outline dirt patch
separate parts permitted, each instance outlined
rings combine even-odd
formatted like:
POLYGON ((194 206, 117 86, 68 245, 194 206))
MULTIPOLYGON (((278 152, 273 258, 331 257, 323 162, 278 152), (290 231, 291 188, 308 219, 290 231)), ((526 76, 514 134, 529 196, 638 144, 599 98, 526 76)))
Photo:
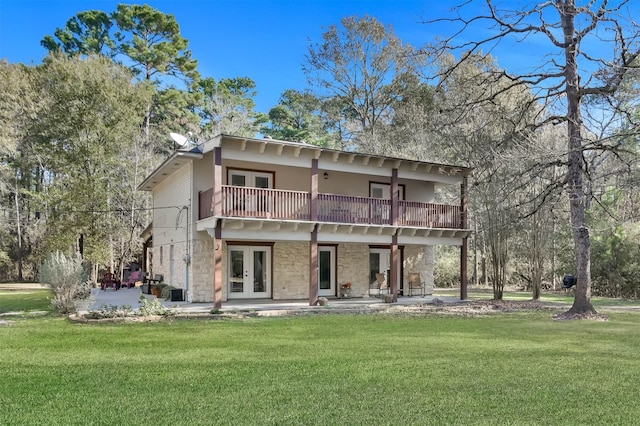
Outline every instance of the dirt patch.
POLYGON ((592 313, 575 313, 563 312, 565 313, 558 314, 553 316, 553 319, 557 321, 583 320, 602 321, 609 321, 609 316, 604 314, 592 313))
POLYGON ((223 320, 244 319, 252 317, 264 317, 349 314, 354 315, 378 315, 419 316, 432 315, 455 316, 474 318, 507 313, 528 312, 549 312, 554 320, 571 320, 582 319, 600 321, 607 321, 609 316, 598 314, 580 315, 561 313, 569 308, 566 304, 536 301, 500 301, 494 300, 470 301, 454 303, 444 302, 436 298, 432 302, 418 303, 410 305, 395 305, 377 304, 346 308, 333 306, 313 307, 306 309, 282 309, 247 311, 232 311, 215 314, 208 312, 197 313, 181 312, 178 308, 167 318, 161 316, 139 317, 124 317, 96 319, 88 319, 79 314, 70 316, 70 321, 84 323, 139 322, 188 319, 223 320))
POLYGON ((537 301, 502 301, 498 300, 478 301, 474 301, 452 304, 439 302, 436 298, 433 304, 420 304, 405 306, 394 306, 389 308, 384 312, 393 313, 412 313, 416 314, 423 313, 433 313, 449 315, 470 316, 480 316, 503 313, 509 313, 527 311, 556 311, 563 308, 551 303, 545 303, 537 301))

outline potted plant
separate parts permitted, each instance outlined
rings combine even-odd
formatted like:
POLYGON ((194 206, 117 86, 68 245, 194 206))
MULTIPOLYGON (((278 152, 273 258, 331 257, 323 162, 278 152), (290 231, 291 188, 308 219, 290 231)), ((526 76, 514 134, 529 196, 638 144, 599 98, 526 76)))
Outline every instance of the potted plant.
POLYGON ((167 285, 160 283, 159 284, 155 284, 151 286, 151 294, 158 298, 161 298, 163 288, 167 285))
POLYGON ((343 298, 349 298, 351 295, 351 286, 352 286, 351 282, 347 282, 341 285, 340 293, 340 297, 343 298))

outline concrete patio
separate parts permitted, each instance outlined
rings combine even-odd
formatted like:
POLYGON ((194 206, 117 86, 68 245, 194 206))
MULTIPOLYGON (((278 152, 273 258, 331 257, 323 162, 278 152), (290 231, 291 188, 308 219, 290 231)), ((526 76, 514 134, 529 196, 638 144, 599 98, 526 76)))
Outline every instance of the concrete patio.
MULTIPOLYGON (((328 307, 336 309, 368 309, 377 310, 392 306, 408 306, 422 304, 453 304, 462 302, 459 298, 427 295, 427 296, 399 297, 396 303, 385 303, 381 298, 373 297, 340 299, 334 298, 329 299, 328 307)), ((298 311, 327 309, 327 306, 309 306, 308 300, 283 300, 255 299, 253 300, 233 300, 222 303, 222 312, 252 311, 258 312, 271 311, 298 311)), ((92 289, 91 299, 81 307, 80 311, 98 310, 103 305, 117 306, 128 305, 135 309, 139 308, 141 296, 151 300, 156 298, 152 295, 142 294, 140 286, 133 288, 123 288, 117 291, 111 289, 103 290, 96 288, 92 289)), ((172 302, 160 299, 163 305, 181 313, 209 313, 213 308, 213 303, 172 302)))

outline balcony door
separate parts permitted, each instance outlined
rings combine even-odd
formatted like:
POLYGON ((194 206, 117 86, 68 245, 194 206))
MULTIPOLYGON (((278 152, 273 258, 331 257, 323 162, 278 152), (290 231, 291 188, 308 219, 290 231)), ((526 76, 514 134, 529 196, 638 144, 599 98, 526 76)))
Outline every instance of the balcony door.
POLYGON ((318 296, 336 296, 335 273, 335 257, 336 252, 335 247, 330 247, 327 246, 323 247, 318 247, 318 296))
POLYGON ((262 246, 228 246, 228 299, 271 298, 270 268, 271 262, 271 248, 262 246))
MULTIPOLYGON (((391 201, 391 185, 386 183, 380 183, 370 182, 370 197, 387 200, 391 201)), ((371 217, 379 221, 388 222, 391 216, 391 205, 390 202, 382 205, 373 205, 371 213, 371 217)), ((399 200, 404 200, 404 185, 398 185, 399 193, 399 200)))
MULTIPOLYGON (((258 191, 252 191, 248 189, 237 194, 232 197, 230 209, 238 213, 253 215, 251 214, 266 212, 270 211, 270 204, 267 197, 258 193, 258 191)), ((273 189, 273 173, 265 172, 229 169, 228 183, 232 186, 250 188, 273 189)))

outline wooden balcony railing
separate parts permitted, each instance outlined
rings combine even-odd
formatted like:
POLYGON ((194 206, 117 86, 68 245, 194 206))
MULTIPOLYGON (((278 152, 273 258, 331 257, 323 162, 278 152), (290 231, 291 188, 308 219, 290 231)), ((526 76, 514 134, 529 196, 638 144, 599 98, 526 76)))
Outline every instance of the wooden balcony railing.
MULTIPOLYGON (((222 216, 294 220, 310 220, 311 216, 310 206, 311 201, 309 192, 229 186, 224 185, 222 189, 222 216)), ((318 220, 324 222, 385 225, 392 224, 391 201, 383 199, 327 194, 318 194, 318 220)), ((403 226, 459 229, 461 225, 460 216, 460 206, 406 201, 399 201, 398 216, 398 225, 403 226)), ((199 193, 199 220, 212 216, 212 204, 213 188, 199 193)))

